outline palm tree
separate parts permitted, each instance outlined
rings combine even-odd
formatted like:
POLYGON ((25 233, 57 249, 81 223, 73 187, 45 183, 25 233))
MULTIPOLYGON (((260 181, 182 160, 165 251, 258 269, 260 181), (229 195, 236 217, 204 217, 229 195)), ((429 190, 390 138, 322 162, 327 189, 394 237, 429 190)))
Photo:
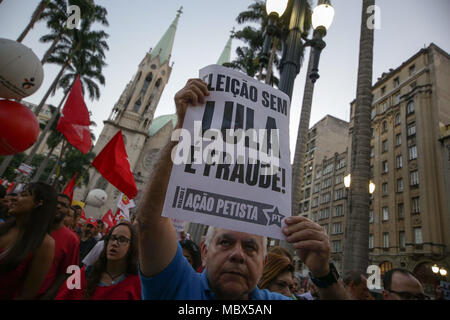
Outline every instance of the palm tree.
MULTIPOLYGON (((59 87, 64 88, 66 97, 77 76, 80 75, 80 79, 83 87, 83 91, 88 91, 91 100, 99 99, 100 95, 100 89, 94 80, 97 80, 100 84, 105 85, 105 80, 101 69, 107 64, 104 62, 105 54, 105 50, 109 49, 106 40, 109 36, 103 31, 91 31, 89 23, 83 23, 80 30, 74 30, 72 43, 68 39, 64 39, 56 48, 55 53, 49 57, 48 62, 63 65, 69 70, 59 81, 59 87)), ((33 147, 25 162, 29 164, 52 125, 56 118, 54 114, 52 118, 48 123, 46 127, 33 147)), ((65 96, 61 101, 58 107, 57 114, 59 114, 65 96)))
POLYGON ((301 198, 301 187, 303 183, 304 173, 304 164, 307 140, 308 135, 311 111, 314 89, 314 84, 308 75, 310 74, 313 66, 313 51, 311 48, 309 58, 307 76, 305 82, 305 86, 301 111, 299 126, 297 136, 294 160, 292 167, 292 214, 296 215, 300 214, 299 209, 299 205, 301 198))
POLYGON ((31 18, 29 22, 22 33, 20 35, 17 40, 17 42, 22 42, 28 33, 34 26, 34 25, 39 19, 45 9, 49 4, 51 0, 41 0, 36 8, 33 13, 31 18))
POLYGON ((67 22, 69 18, 68 10, 68 4, 78 6, 83 15, 88 15, 91 23, 98 22, 105 26, 110 26, 106 17, 107 12, 104 7, 94 4, 92 0, 70 0, 69 3, 65 0, 53 0, 39 18, 39 21, 46 21, 47 26, 50 30, 50 33, 41 37, 39 42, 46 43, 52 43, 44 55, 41 61, 42 64, 45 64, 50 56, 54 51, 58 43, 62 40, 64 35, 69 33, 71 31, 67 27, 67 22))
MULTIPOLYGON (((32 180, 33 183, 39 180, 42 174, 46 168, 50 159, 51 158, 56 147, 60 144, 63 139, 62 134, 56 130, 56 125, 60 117, 60 116, 56 107, 52 108, 52 115, 56 115, 56 120, 51 124, 50 133, 46 139, 46 143, 49 149, 47 155, 41 163, 32 180)), ((54 118, 52 117, 49 121, 50 121, 54 118)))
POLYGON ((343 272, 354 270, 362 273, 366 272, 369 260, 368 243, 369 245, 369 193, 368 189, 370 178, 370 142, 371 136, 370 132, 371 126, 372 88, 373 60, 374 34, 374 30, 366 24, 369 18, 368 7, 375 5, 375 0, 363 0, 362 11, 360 46, 356 101, 351 150, 351 184, 349 196, 349 209, 346 215, 346 227, 344 241, 343 272))

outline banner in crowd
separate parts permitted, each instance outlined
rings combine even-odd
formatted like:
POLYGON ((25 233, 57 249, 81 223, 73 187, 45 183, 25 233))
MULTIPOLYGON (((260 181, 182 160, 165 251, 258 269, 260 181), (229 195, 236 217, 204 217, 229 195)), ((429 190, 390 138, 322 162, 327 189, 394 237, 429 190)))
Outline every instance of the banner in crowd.
POLYGON ((34 168, 33 167, 26 164, 25 163, 21 163, 19 167, 18 166, 18 171, 19 171, 25 175, 26 176, 30 176, 34 168))
POLYGON ((289 142, 289 121, 290 101, 286 94, 268 85, 261 83, 246 75, 231 69, 216 65, 212 65, 200 70, 200 78, 207 83, 210 93, 204 105, 188 108, 182 129, 174 133, 172 139, 178 134, 180 138, 177 149, 172 152, 173 167, 164 205, 163 216, 244 232, 280 239, 284 239, 281 229, 284 219, 291 215, 291 172, 289 142))
POLYGON ((117 205, 117 208, 121 210, 121 211, 128 221, 130 221, 129 215, 129 211, 130 209, 135 207, 135 203, 134 200, 128 198, 125 194, 121 193, 121 194, 119 197, 117 205))

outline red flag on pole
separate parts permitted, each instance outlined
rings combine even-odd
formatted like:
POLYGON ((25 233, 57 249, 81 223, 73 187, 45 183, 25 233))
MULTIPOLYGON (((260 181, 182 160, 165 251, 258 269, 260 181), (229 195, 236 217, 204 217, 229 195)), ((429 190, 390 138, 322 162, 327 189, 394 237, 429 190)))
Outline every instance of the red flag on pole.
POLYGON ((102 176, 130 199, 135 198, 138 192, 134 178, 132 174, 125 147, 121 129, 116 134, 103 149, 94 160, 92 164, 102 176))
POLYGON ((114 218, 113 214, 112 213, 111 209, 103 216, 102 220, 107 226, 106 233, 108 233, 111 228, 115 225, 114 218))
POLYGON ((73 197, 74 188, 76 183, 76 178, 78 174, 79 173, 75 173, 75 174, 71 180, 69 182, 63 192, 63 194, 65 194, 69 196, 70 198, 71 203, 72 203, 73 197))
POLYGON ((16 182, 11 182, 8 187, 6 193, 8 194, 14 191, 15 183, 16 182))
POLYGON ((92 146, 91 135, 89 128, 90 124, 89 114, 83 96, 81 82, 78 75, 73 85, 57 125, 57 130, 65 136, 68 142, 84 154, 88 152, 92 146))

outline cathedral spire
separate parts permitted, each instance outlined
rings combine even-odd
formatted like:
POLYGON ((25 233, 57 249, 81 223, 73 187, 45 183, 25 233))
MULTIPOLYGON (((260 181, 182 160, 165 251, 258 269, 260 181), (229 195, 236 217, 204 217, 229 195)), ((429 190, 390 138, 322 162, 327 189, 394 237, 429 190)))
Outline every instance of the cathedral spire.
POLYGON ((166 61, 170 59, 176 31, 180 15, 184 12, 182 12, 183 7, 179 7, 181 8, 177 11, 177 15, 176 17, 163 36, 155 47, 151 52, 151 59, 152 59, 159 55, 161 65, 165 63, 166 61))
POLYGON ((225 64, 223 63, 228 63, 230 62, 231 52, 231 47, 232 39, 234 35, 234 27, 233 30, 232 30, 228 41, 223 51, 216 64, 221 65, 225 64))

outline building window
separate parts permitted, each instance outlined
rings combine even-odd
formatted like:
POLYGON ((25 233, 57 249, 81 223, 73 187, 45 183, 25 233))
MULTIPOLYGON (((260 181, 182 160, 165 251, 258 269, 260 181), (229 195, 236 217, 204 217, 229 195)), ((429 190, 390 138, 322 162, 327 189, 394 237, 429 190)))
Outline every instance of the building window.
POLYGON ((386 160, 387 161, 383 161, 382 164, 382 173, 385 174, 383 173, 388 173, 388 161, 386 160))
POLYGON ((421 227, 418 227, 414 228, 414 240, 415 244, 422 244, 423 242, 422 231, 421 227))
POLYGON ((369 223, 373 223, 374 221, 374 212, 375 211, 371 210, 369 212, 369 223))
POLYGON ((327 165, 323 171, 323 175, 326 175, 332 172, 333 171, 334 165, 332 164, 328 164, 330 165, 327 165))
POLYGON ((341 250, 341 241, 339 240, 335 240, 331 242, 332 246, 332 252, 335 253, 340 252, 341 250))
POLYGON ((333 233, 331 234, 338 234, 342 233, 342 223, 334 223, 333 226, 333 233))
POLYGON ((412 160, 417 159, 417 149, 416 145, 409 147, 409 160, 412 160))
POLYGON ((325 230, 328 236, 329 232, 329 225, 327 224, 323 225, 321 225, 325 230))
POLYGON ((418 186, 419 184, 419 174, 417 170, 410 172, 410 185, 413 186, 418 186))
POLYGON ((320 183, 316 183, 314 186, 313 193, 316 193, 320 191, 320 183))
POLYGON ((382 186, 382 192, 383 196, 387 196, 388 194, 388 183, 383 183, 382 186))
POLYGON ((419 203, 420 198, 419 197, 415 197, 413 198, 412 199, 412 203, 411 208, 412 206, 412 212, 413 214, 417 214, 420 213, 420 201, 419 203))
POLYGON ((322 185, 322 189, 324 189, 330 187, 331 187, 332 183, 332 178, 330 177, 323 181, 322 185))
POLYGON ((344 198, 344 189, 342 188, 335 191, 335 200, 339 200, 343 198, 344 198))
POLYGON ((304 204, 304 211, 308 211, 309 209, 309 201, 305 201, 304 204))
POLYGON ((135 103, 134 107, 133 108, 133 112, 134 112, 138 113, 141 106, 141 98, 139 98, 135 103))
POLYGON ((398 216, 399 219, 403 219, 404 217, 404 207, 403 203, 399 203, 397 206, 397 210, 398 216))
POLYGON ((398 169, 402 168, 402 155, 398 155, 396 158, 396 168, 398 169))
POLYGON ((395 125, 400 125, 401 123, 401 117, 400 113, 397 113, 395 116, 395 125))
POLYGON ((408 124, 407 131, 408 137, 411 136, 412 136, 416 134, 416 127, 415 122, 411 122, 413 123, 408 124))
POLYGON ((381 89, 381 95, 384 95, 386 92, 386 86, 383 86, 381 89))
POLYGON ((329 192, 327 193, 322 195, 322 199, 321 204, 327 203, 330 202, 331 198, 331 193, 329 192))
POLYGON ((341 175, 337 175, 335 178, 335 184, 339 184, 343 182, 343 174, 339 174, 341 175))
POLYGON ((325 208, 320 211, 319 220, 325 219, 329 218, 330 212, 330 208, 325 208))
POLYGON ((382 210, 383 221, 387 221, 389 218, 388 207, 383 207, 382 210))
POLYGON ((402 140, 401 133, 400 133, 396 135, 396 146, 400 146, 402 142, 402 140))
POLYGON ((389 233, 383 233, 383 248, 389 248, 389 233))
POLYGON ((395 105, 399 103, 400 103, 400 93, 396 94, 394 97, 395 105))
POLYGON ((374 247, 374 236, 375 235, 371 234, 369 236, 369 249, 373 249, 374 247))
POLYGON ((408 101, 407 108, 407 115, 411 114, 415 112, 415 108, 414 101, 410 101, 409 103, 408 101))
POLYGON ((370 157, 373 158, 374 156, 374 147, 371 147, 371 153, 370 157))
POLYGON ((394 88, 396 88, 400 85, 400 81, 399 77, 396 77, 393 82, 394 86, 394 88))
POLYGON ((338 217, 343 216, 343 206, 341 205, 337 206, 336 205, 334 212, 334 217, 338 217))
POLYGON ((317 197, 313 199, 311 207, 314 208, 318 206, 319 202, 319 198, 317 197))
POLYGON ((371 119, 373 119, 376 115, 376 108, 373 108, 371 112, 371 119))
POLYGON ((318 221, 318 213, 316 212, 314 213, 313 214, 313 221, 317 223, 318 221))
POLYGON ((385 139, 382 143, 382 151, 383 153, 388 151, 388 141, 386 140, 385 139))
POLYGON ((409 69, 409 76, 412 76, 415 72, 415 65, 414 64, 410 66, 409 69))
POLYGON ((340 159, 336 168, 336 170, 342 169, 342 168, 346 167, 346 159, 341 159, 341 161, 340 159))
POLYGON ((387 109, 387 102, 385 102, 381 104, 381 111, 382 113, 386 111, 387 109))
POLYGON ((405 247, 405 242, 406 244, 405 237, 405 233, 404 231, 400 231, 399 234, 399 245, 400 249, 404 249, 405 247))
POLYGON ((401 178, 399 179, 397 179, 397 192, 403 192, 403 179, 401 178))

